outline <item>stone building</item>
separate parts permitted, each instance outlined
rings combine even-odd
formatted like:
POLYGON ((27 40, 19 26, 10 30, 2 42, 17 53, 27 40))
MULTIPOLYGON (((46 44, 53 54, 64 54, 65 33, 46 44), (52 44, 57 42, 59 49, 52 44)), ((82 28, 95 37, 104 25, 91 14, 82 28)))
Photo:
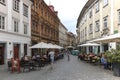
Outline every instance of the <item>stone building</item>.
POLYGON ((31 25, 31 29, 32 33, 31 31, 32 39, 32 45, 36 44, 40 42, 51 43, 55 44, 59 44, 59 25, 60 21, 57 15, 58 12, 53 9, 55 8, 51 5, 47 5, 44 1, 45 0, 33 0, 34 2, 33 6, 32 7, 31 14, 32 12, 31 18, 32 16, 31 25))
POLYGON ((75 47, 76 43, 76 39, 74 34, 71 32, 67 32, 67 47, 70 48, 68 47, 72 48, 75 47))
POLYGON ((29 0, 0 0, 0 55, 1 59, 0 64, 4 64, 9 59, 14 57, 19 58, 23 56, 23 55, 27 55, 29 56, 31 55, 29 47, 30 46, 31 38, 31 23, 30 25, 31 21, 31 6, 32 2, 29 0))
POLYGON ((67 33, 68 29, 61 23, 59 25, 59 45, 63 47, 66 47, 67 45, 67 33))
MULTIPOLYGON (((111 35, 112 34, 119 33, 120 31, 120 4, 119 6, 120 0, 88 0, 88 1, 83 8, 78 18, 77 23, 77 31, 79 42, 80 44, 85 43, 88 41, 95 40, 95 39, 111 35)), ((104 51, 108 50, 112 48, 115 48, 116 46, 116 44, 114 43, 103 43, 105 44, 101 44, 100 49, 101 52, 104 51)))

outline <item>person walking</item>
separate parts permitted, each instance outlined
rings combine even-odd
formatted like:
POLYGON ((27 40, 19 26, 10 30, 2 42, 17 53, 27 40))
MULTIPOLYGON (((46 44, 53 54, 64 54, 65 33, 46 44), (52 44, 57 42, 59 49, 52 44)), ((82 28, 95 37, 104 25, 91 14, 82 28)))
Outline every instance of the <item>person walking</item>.
POLYGON ((51 50, 49 53, 51 65, 51 69, 53 69, 54 60, 54 56, 55 54, 54 50, 51 50))
POLYGON ((68 61, 70 61, 70 51, 68 49, 67 52, 68 61))

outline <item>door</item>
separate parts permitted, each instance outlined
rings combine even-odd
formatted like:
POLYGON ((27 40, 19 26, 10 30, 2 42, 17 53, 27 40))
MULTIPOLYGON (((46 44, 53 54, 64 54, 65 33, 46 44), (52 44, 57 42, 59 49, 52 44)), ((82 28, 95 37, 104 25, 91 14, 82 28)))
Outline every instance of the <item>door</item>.
POLYGON ((19 44, 14 44, 14 58, 19 58, 19 44))
POLYGON ((24 44, 24 55, 27 55, 27 44, 24 44))
POLYGON ((1 45, 0 43, 0 65, 3 65, 4 63, 4 45, 1 45))

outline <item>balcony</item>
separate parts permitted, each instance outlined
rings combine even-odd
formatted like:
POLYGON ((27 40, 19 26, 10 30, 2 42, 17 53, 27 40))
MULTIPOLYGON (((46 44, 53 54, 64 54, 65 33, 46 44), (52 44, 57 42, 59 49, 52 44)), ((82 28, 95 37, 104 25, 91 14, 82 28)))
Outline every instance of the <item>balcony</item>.
POLYGON ((109 30, 108 26, 107 28, 104 28, 101 34, 103 36, 104 35, 108 35, 110 30, 109 30))

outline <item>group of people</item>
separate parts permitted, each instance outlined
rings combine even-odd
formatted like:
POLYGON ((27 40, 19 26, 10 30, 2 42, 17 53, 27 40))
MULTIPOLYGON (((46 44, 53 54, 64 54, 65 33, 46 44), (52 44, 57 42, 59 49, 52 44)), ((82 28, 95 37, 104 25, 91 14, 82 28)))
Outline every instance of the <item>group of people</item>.
MULTIPOLYGON (((45 62, 46 59, 47 61, 49 55, 49 57, 51 65, 52 70, 53 69, 53 65, 54 61, 55 51, 52 49, 50 52, 49 50, 48 57, 46 54, 45 54, 41 56, 38 54, 36 54, 31 57, 30 57, 26 55, 24 56, 19 60, 20 59, 15 57, 13 58, 12 58, 9 60, 8 61, 9 64, 7 65, 11 67, 13 73, 15 71, 21 72, 20 71, 21 62, 26 63, 30 63, 28 62, 33 61, 41 63, 45 62), (43 62, 40 61, 43 60, 43 62)), ((44 64, 45 64, 46 63, 44 63, 44 64)))
MULTIPOLYGON (((11 64, 12 72, 16 71, 20 72, 21 62, 25 63, 29 63, 31 61, 37 62, 41 63, 45 65, 47 63, 43 63, 46 62, 50 62, 51 68, 52 70, 54 67, 54 61, 56 57, 56 54, 54 53, 56 53, 54 49, 50 49, 50 51, 46 54, 41 55, 36 53, 36 55, 35 53, 32 57, 26 56, 28 55, 23 55, 25 56, 21 57, 21 59, 17 58, 13 58, 10 60, 11 64), (43 61, 44 62, 42 62, 42 61, 43 61)), ((64 57, 64 53, 66 53, 66 54, 68 58, 68 62, 70 59, 70 53, 67 49, 65 52, 60 52, 62 55, 63 53, 62 57, 63 55, 64 57)), ((60 56, 61 57, 61 55, 59 53, 60 56)))
POLYGON ((107 61, 107 58, 104 53, 100 54, 97 55, 91 52, 88 54, 82 54, 82 53, 78 55, 78 59, 84 60, 89 62, 92 63, 99 63, 103 65, 104 67, 104 69, 110 69, 111 65, 111 63, 107 61))

